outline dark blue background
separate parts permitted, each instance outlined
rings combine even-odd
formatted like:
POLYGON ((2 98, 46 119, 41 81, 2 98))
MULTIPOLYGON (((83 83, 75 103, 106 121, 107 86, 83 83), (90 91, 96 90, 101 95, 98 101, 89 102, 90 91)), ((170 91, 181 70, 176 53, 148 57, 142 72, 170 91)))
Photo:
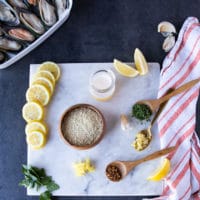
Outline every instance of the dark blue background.
MULTIPOLYGON (((113 58, 115 57, 125 61, 133 61, 133 52, 134 48, 139 47, 144 53, 148 61, 152 61, 162 63, 165 53, 161 49, 163 38, 157 31, 157 25, 160 21, 167 20, 175 24, 178 30, 179 30, 184 20, 189 16, 193 16, 200 17, 200 0, 137 0, 75 0, 70 18, 53 36, 48 39, 31 53, 9 68, 0 71, 0 167, 0 200, 20 200, 31 199, 35 200, 39 197, 27 197, 25 188, 18 187, 18 182, 23 178, 21 172, 21 164, 26 162, 26 147, 24 131, 25 122, 21 118, 21 109, 25 101, 25 92, 28 86, 29 68, 29 63, 40 63, 47 60, 51 60, 57 62, 112 62, 113 58)), ((131 200, 142 199, 142 197, 108 197, 104 199, 122 199, 131 200)), ((197 115, 197 131, 200 131, 200 119, 197 115)), ((103 199, 103 197, 83 197, 84 200, 89 199, 103 199)), ((54 198, 57 199, 80 199, 68 197, 69 198, 54 198)), ((198 114, 200 111, 198 105, 198 114)))

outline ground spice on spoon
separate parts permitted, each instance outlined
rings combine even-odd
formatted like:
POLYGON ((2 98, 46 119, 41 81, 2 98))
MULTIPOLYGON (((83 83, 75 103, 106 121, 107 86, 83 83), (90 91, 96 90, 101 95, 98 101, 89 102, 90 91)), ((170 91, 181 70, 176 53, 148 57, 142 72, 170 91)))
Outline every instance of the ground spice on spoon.
POLYGON ((119 181, 122 177, 120 169, 116 166, 114 165, 109 165, 106 169, 106 176, 112 181, 119 181))

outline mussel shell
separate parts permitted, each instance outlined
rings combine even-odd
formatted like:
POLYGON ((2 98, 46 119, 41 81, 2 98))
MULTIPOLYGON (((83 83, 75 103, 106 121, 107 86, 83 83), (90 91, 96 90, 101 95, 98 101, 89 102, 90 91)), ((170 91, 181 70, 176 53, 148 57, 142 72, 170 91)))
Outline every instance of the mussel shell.
POLYGON ((12 28, 8 30, 8 35, 14 39, 24 41, 31 42, 35 40, 35 36, 29 31, 25 29, 21 28, 12 28))
POLYGON ((22 1, 24 0, 7 0, 8 3, 12 6, 18 8, 27 9, 28 8, 27 5, 22 1))
POLYGON ((36 6, 37 4, 37 0, 27 0, 27 2, 31 5, 36 6))
POLYGON ((40 35, 44 33, 45 31, 45 29, 41 21, 34 13, 28 12, 21 12, 19 13, 20 19, 25 26, 34 32, 40 35))
POLYGON ((2 29, 0 27, 0 35, 1 37, 4 33, 2 29))
POLYGON ((12 40, 9 39, 4 37, 0 37, 0 49, 2 49, 8 51, 19 51, 22 47, 22 45, 16 41, 12 40))
POLYGON ((65 11, 69 4, 69 1, 67 0, 54 0, 56 6, 58 18, 60 19, 63 15, 64 11, 65 11))
POLYGON ((3 63, 6 58, 6 57, 5 53, 0 51, 0 63, 3 63))
POLYGON ((4 2, 0 1, 0 21, 1 21, 9 25, 14 26, 19 24, 20 23, 18 15, 16 11, 9 5, 4 2))
POLYGON ((38 4, 40 15, 40 16, 42 20, 45 24, 45 25, 50 26, 54 25, 55 24, 57 20, 55 12, 55 7, 52 5, 46 0, 38 0, 38 4))

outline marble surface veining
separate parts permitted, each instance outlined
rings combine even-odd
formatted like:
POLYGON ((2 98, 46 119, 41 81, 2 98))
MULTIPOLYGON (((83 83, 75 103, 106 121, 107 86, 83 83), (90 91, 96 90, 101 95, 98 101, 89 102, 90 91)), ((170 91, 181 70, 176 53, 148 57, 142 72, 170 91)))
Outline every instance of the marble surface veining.
MULTIPOLYGON (((149 73, 144 76, 138 76, 134 78, 127 78, 120 75, 113 69, 116 76, 116 91, 112 99, 107 102, 99 102, 93 99, 89 92, 89 78, 92 73, 100 69, 108 69, 112 68, 112 63, 79 63, 75 64, 60 64, 61 68, 61 77, 56 87, 51 101, 46 110, 46 122, 49 128, 49 137, 47 145, 41 150, 35 151, 28 148, 28 164, 45 168, 47 174, 52 176, 55 181, 60 185, 60 189, 52 193, 57 196, 80 195, 158 195, 162 192, 162 182, 150 182, 145 179, 154 172, 160 163, 161 158, 144 163, 134 169, 125 179, 118 183, 114 183, 108 180, 105 175, 105 168, 108 163, 115 160, 131 160, 138 159, 150 153, 160 149, 159 139, 156 126, 153 127, 153 140, 150 146, 142 152, 136 152, 131 145, 137 131, 149 124, 139 124, 133 120, 134 128, 128 132, 123 132, 120 127, 119 115, 123 113, 130 115, 132 105, 138 100, 156 98, 158 89, 160 68, 157 63, 149 63, 149 73), (64 111, 71 106, 78 103, 86 103, 94 105, 101 110, 105 118, 107 127, 105 135, 100 143, 94 148, 87 150, 76 150, 65 144, 59 136, 59 124, 60 118, 64 111), (81 177, 76 177, 73 168, 73 164, 86 158, 90 158, 95 165, 96 171, 85 176, 81 177)), ((30 70, 30 81, 32 76, 36 71, 38 65, 31 65, 30 70)), ((31 189, 27 190, 27 195, 39 195, 37 191, 31 189)))

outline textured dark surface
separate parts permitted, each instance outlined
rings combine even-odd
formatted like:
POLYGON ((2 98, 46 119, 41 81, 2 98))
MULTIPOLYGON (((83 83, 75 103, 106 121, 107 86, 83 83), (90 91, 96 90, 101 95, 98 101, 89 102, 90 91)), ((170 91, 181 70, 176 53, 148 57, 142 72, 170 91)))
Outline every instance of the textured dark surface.
MULTIPOLYGON (((20 200, 31 199, 35 200, 39 197, 27 197, 25 189, 18 187, 18 182, 22 179, 21 168, 21 164, 26 162, 26 146, 24 134, 24 122, 21 117, 21 109, 25 101, 25 92, 28 86, 29 63, 39 63, 43 61, 50 60, 57 62, 110 62, 116 57, 125 61, 133 61, 133 49, 139 47, 144 53, 148 61, 153 61, 161 63, 165 55, 161 48, 163 38, 156 31, 157 25, 160 21, 167 20, 173 22, 179 30, 186 17, 193 16, 200 17, 199 6, 200 8, 200 0, 195 0, 191 1, 187 0, 153 0, 149 1, 145 0, 75 0, 70 19, 49 39, 31 53, 9 68, 0 71, 0 145, 0 200, 20 200)), ((131 200, 142 199, 142 197, 108 197, 107 199, 122 199, 131 200)), ((105 199, 102 197, 83 197, 82 200, 91 199, 105 199)), ((197 130, 199 133, 200 127, 200 119, 198 115, 197 120, 197 130)), ((79 198, 54 198, 57 199, 81 199, 79 198)), ((199 105, 198 107, 198 113, 200 113, 199 105)))

